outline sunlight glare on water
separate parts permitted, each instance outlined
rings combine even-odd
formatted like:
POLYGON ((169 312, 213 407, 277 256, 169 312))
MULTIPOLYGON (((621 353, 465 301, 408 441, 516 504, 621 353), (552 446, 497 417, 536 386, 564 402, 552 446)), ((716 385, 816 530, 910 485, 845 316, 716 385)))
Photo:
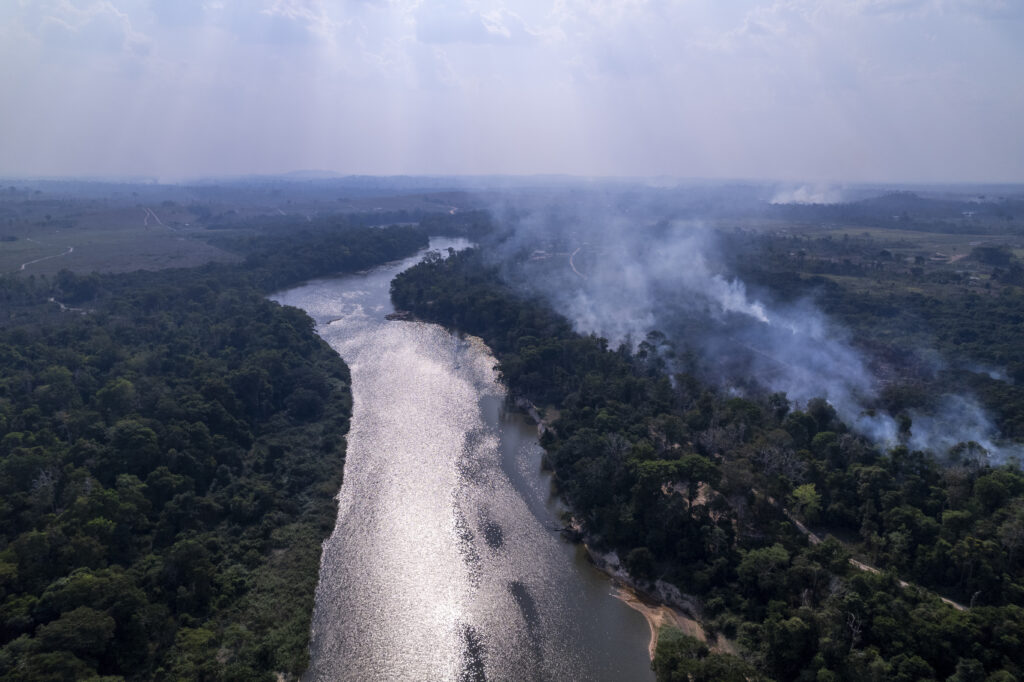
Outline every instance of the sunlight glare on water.
MULTIPOLYGON (((641 616, 611 596, 611 585, 558 536, 557 504, 549 496, 534 429, 503 410, 504 390, 498 381, 493 357, 482 341, 457 336, 432 323, 387 321, 389 280, 418 257, 351 277, 317 281, 273 296, 276 301, 305 309, 316 321, 318 332, 351 367, 354 405, 336 529, 325 543, 313 622, 309 680, 652 680, 647 654, 647 625, 641 616)), ((434 248, 463 247, 464 241, 433 241, 434 248)))

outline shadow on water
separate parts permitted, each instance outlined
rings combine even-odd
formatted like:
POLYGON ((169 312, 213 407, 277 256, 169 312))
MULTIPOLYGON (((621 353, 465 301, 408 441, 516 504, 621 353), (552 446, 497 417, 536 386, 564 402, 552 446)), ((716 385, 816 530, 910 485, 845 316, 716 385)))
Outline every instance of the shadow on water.
POLYGON ((530 651, 536 664, 536 671, 544 671, 543 658, 543 638, 541 628, 541 619, 538 607, 526 584, 518 580, 509 581, 508 589, 523 618, 530 645, 530 651))
POLYGON ((500 465, 504 474, 525 503, 528 510, 541 527, 556 535, 562 529, 555 510, 560 504, 553 500, 550 477, 541 473, 538 456, 537 466, 521 469, 520 464, 525 452, 532 448, 539 448, 536 437, 530 433, 531 427, 525 425, 525 418, 511 409, 511 404, 504 398, 485 396, 479 402, 481 411, 489 422, 500 424, 502 437, 499 449, 500 465))
POLYGON ((462 628, 463 654, 462 652, 463 665, 459 675, 459 682, 487 682, 484 660, 485 650, 483 643, 475 629, 468 624, 464 624, 462 628))
POLYGON ((497 523, 490 519, 482 518, 480 522, 480 531, 483 536, 486 543, 491 550, 500 550, 504 544, 504 535, 501 526, 497 523))
POLYGON ((482 574, 481 557, 474 544, 475 536, 461 508, 456 504, 453 509, 454 521, 458 550, 467 570, 467 579, 473 588, 479 587, 482 574))
POLYGON ((459 473, 460 484, 467 486, 481 485, 487 483, 488 461, 488 455, 492 445, 489 441, 490 431, 486 428, 476 428, 467 431, 461 453, 456 465, 459 473))

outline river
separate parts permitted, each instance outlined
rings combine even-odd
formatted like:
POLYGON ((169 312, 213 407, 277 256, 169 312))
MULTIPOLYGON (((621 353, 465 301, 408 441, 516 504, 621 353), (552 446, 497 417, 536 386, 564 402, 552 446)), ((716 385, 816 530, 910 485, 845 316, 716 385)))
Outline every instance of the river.
MULTIPOLYGON (((648 657, 649 629, 643 616, 614 597, 610 581, 587 562, 581 549, 560 538, 559 502, 552 496, 549 476, 543 473, 536 427, 505 408, 505 392, 495 373, 495 359, 482 341, 457 336, 434 324, 385 320, 390 311, 389 283, 397 273, 419 261, 420 255, 357 275, 317 280, 271 297, 280 303, 302 308, 316 321, 317 331, 351 367, 354 404, 336 528, 324 545, 312 627, 310 680, 653 680, 648 657)), ((432 239, 431 248, 465 247, 464 240, 432 239)))

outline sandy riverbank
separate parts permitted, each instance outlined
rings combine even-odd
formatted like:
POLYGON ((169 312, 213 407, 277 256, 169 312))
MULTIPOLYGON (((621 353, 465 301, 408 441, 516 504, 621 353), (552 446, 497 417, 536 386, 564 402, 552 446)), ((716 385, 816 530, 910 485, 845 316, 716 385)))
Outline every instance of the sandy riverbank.
POLYGON ((659 581, 653 584, 653 590, 639 587, 621 565, 614 553, 604 554, 597 553, 585 543, 583 544, 591 563, 611 580, 613 587, 613 595, 644 616, 650 630, 649 655, 653 661, 661 626, 671 626, 704 643, 715 653, 737 654, 735 644, 720 634, 712 641, 708 640, 707 634, 699 621, 700 608, 695 598, 681 593, 675 586, 659 581))
POLYGON ((672 626, 681 630, 686 634, 703 642, 707 642, 705 632, 697 621, 678 610, 663 604, 653 603, 645 599, 633 589, 613 579, 614 596, 644 616, 650 629, 649 656, 653 660, 655 655, 660 629, 666 625, 672 626))

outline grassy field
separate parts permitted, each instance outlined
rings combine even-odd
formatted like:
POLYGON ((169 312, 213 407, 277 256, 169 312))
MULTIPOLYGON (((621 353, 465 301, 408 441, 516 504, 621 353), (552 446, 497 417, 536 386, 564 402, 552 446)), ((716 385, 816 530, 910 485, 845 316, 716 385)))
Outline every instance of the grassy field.
POLYGON ((1024 239, 1014 235, 973 234, 969 233, 955 234, 881 228, 868 228, 858 226, 854 227, 808 228, 800 233, 815 237, 830 236, 834 239, 841 239, 845 236, 866 238, 870 238, 884 244, 898 245, 930 252, 940 252, 950 256, 958 254, 968 254, 974 247, 982 245, 1006 245, 1012 248, 1019 246, 1024 249, 1024 239))
POLYGON ((50 201, 7 201, 0 204, 0 273, 20 273, 26 275, 53 275, 63 269, 81 273, 131 271, 141 269, 151 270, 174 267, 189 267, 212 261, 230 261, 238 257, 208 244, 203 238, 207 231, 191 224, 189 211, 178 207, 111 206, 95 202, 50 201))

